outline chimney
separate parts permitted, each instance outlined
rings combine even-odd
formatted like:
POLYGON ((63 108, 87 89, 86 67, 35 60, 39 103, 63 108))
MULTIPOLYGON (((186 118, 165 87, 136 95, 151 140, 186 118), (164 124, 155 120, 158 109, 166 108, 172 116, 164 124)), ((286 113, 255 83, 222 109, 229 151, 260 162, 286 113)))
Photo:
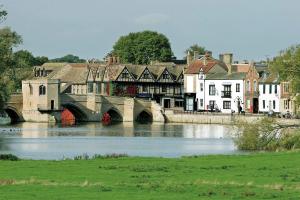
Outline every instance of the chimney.
POLYGON ((197 60, 199 57, 199 52, 198 51, 194 51, 194 60, 197 60))
POLYGON ((187 58, 186 56, 187 62, 187 66, 189 66, 192 62, 193 59, 192 58, 190 51, 187 52, 187 58))
POLYGON ((231 53, 223 53, 225 54, 220 54, 219 57, 221 61, 225 63, 228 69, 228 74, 231 74, 232 72, 232 68, 233 54, 231 53))
POLYGON ((207 51, 206 50, 205 55, 207 58, 211 58, 212 56, 212 51, 207 51))
POLYGON ((108 56, 107 59, 107 64, 109 65, 113 64, 113 57, 112 56, 108 56))

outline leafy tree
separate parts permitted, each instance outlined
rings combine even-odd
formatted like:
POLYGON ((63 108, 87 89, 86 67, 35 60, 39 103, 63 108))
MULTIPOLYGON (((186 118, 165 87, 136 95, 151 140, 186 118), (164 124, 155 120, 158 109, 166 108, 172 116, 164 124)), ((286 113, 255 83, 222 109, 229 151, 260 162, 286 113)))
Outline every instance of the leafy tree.
POLYGON ((5 20, 7 15, 7 11, 2 8, 4 6, 0 5, 0 23, 4 21, 5 20))
POLYGON ((36 66, 40 66, 49 61, 48 57, 44 56, 39 56, 35 57, 35 64, 36 66))
POLYGON ((156 32, 150 31, 144 31, 142 32, 130 33, 125 36, 121 36, 115 44, 114 44, 112 53, 120 57, 121 62, 127 63, 140 64, 149 64, 150 62, 155 60, 160 61, 171 61, 173 53, 172 52, 170 43, 168 39, 165 35, 156 32))
POLYGON ((36 61, 35 57, 32 54, 32 53, 26 50, 21 50, 14 53, 14 63, 16 68, 24 68, 31 67, 35 65, 36 61))
POLYGON ((191 54, 192 56, 196 50, 199 54, 200 55, 204 55, 206 51, 205 47, 203 47, 197 44, 193 44, 193 45, 189 47, 189 48, 185 50, 185 54, 187 55, 189 51, 191 54))
POLYGON ((77 56, 70 54, 67 55, 60 58, 56 58, 51 60, 51 62, 61 62, 76 63, 83 63, 87 61, 85 59, 81 59, 77 56))
MULTIPOLYGON (((294 95, 295 95, 300 93, 300 45, 296 45, 290 47, 284 51, 281 51, 279 55, 273 59, 271 63, 271 67, 274 71, 278 72, 282 81, 290 81, 292 86, 292 91, 294 95)), ((297 98, 297 102, 300 103, 300 95, 298 95, 297 98)))
MULTIPOLYGON (((3 108, 4 102, 8 100, 9 94, 9 90, 7 86, 7 77, 5 74, 8 69, 12 69, 14 67, 13 63, 13 48, 22 43, 22 39, 20 35, 13 31, 8 27, 3 27, 5 28, 0 28, 0 110, 4 109, 3 108)), ((5 18, 7 14, 7 12, 0 7, 0 22, 2 22, 5 18)))

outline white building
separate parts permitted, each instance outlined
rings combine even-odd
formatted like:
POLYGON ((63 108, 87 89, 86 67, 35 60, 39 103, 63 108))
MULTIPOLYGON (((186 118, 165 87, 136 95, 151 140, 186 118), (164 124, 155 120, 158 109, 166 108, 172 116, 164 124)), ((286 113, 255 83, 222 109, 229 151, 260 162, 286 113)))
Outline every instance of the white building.
MULTIPOLYGON (((238 113, 241 107, 243 108, 244 100, 243 96, 244 92, 244 79, 246 75, 245 73, 232 73, 230 74, 207 74, 205 81, 205 85, 204 92, 205 90, 204 107, 205 110, 209 110, 213 109, 218 110, 224 113, 229 113, 234 112, 238 113)), ((202 101, 200 98, 200 104, 202 101)))
POLYGON ((232 72, 231 68, 232 58, 232 54, 222 54, 222 61, 213 59, 210 54, 206 54, 206 55, 189 64, 184 76, 185 96, 185 110, 190 111, 220 111, 224 113, 239 112, 241 106, 244 111, 244 84, 247 73, 243 72, 232 72))
POLYGON ((281 92, 279 78, 277 75, 271 75, 273 74, 269 75, 264 75, 261 79, 259 83, 259 112, 266 113, 272 111, 275 113, 279 113, 280 111, 280 104, 281 92))

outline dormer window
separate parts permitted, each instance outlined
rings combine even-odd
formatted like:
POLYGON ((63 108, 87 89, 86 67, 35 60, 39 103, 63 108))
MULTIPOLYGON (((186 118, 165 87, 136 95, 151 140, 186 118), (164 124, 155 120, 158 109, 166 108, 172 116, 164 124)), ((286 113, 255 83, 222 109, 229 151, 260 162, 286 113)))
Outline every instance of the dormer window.
POLYGON ((131 76, 129 76, 129 72, 127 70, 123 72, 122 75, 122 79, 127 79, 131 76))
POLYGON ((143 75, 143 78, 146 79, 150 79, 150 76, 149 71, 145 71, 143 75))
POLYGON ((204 79, 204 76, 203 69, 201 68, 198 75, 198 79, 200 80, 204 79))
POLYGON ((169 79, 169 74, 165 71, 163 74, 162 78, 165 79, 169 79))

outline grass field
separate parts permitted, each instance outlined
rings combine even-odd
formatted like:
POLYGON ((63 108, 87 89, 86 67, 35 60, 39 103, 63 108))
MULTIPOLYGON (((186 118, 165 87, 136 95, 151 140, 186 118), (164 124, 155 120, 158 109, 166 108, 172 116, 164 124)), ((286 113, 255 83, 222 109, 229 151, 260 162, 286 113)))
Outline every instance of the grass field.
POLYGON ((33 199, 53 200, 64 199, 139 199, 143 200, 152 199, 189 199, 296 199, 300 199, 300 152, 283 152, 281 153, 265 153, 249 155, 242 155, 222 156, 224 155, 191 157, 175 159, 130 157, 103 159, 87 160, 45 161, 22 160, 18 161, 0 161, 0 200, 11 200, 18 199, 22 200, 33 199))

